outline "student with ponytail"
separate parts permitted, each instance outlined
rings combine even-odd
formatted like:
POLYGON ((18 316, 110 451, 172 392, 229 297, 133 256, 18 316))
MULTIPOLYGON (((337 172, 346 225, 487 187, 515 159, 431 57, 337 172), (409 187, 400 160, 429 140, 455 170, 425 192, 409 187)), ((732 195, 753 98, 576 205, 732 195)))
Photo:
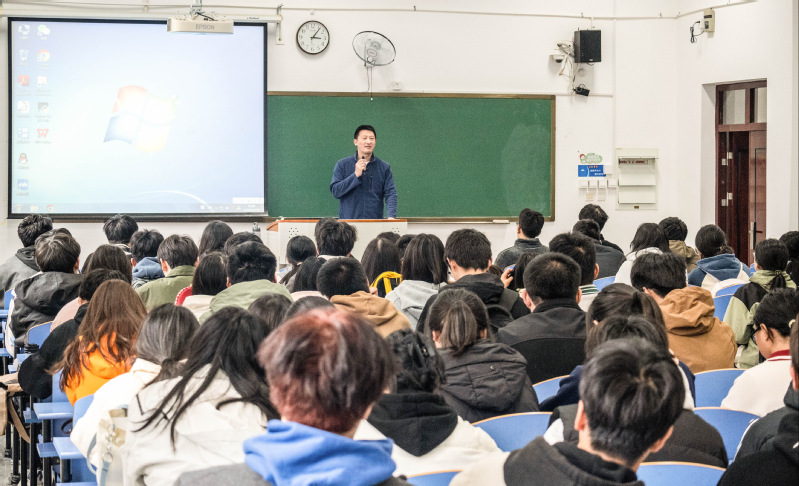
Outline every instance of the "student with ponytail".
POLYGON ((463 420, 471 422, 505 414, 538 411, 538 402, 526 371, 526 361, 522 355, 509 346, 491 341, 488 337, 490 323, 486 307, 477 295, 465 289, 448 288, 441 291, 431 308, 426 323, 428 328, 444 362, 446 381, 438 391, 463 420))
POLYGON ((759 351, 753 336, 757 329, 757 323, 752 322, 758 304, 772 290, 784 288, 796 288, 796 285, 786 271, 789 255, 786 245, 777 239, 766 239, 757 244, 755 248, 755 272, 750 279, 750 283, 744 285, 737 290, 731 299, 723 320, 734 330, 736 342, 744 348, 740 354, 739 367, 744 368, 751 368, 760 362, 759 351))
POLYGON ((749 280, 750 272, 749 268, 736 257, 732 248, 728 246, 726 234, 717 225, 705 225, 696 233, 695 243, 700 259, 696 264, 696 268, 688 274, 688 284, 702 287, 711 292, 716 283, 729 279, 749 280))

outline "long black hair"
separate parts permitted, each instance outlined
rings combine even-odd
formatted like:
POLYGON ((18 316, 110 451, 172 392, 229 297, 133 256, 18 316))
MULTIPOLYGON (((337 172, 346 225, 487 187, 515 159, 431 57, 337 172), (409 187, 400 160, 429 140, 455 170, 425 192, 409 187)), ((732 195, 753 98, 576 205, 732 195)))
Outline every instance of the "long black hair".
POLYGON ((782 242, 776 239, 767 239, 758 243, 755 248, 755 261, 762 270, 771 271, 775 272, 775 276, 771 279, 770 289, 777 289, 786 288, 788 275, 786 269, 789 259, 789 254, 787 246, 782 242))
POLYGON ((269 389, 264 370, 255 357, 261 343, 268 334, 268 328, 257 318, 238 307, 225 307, 214 313, 199 329, 192 339, 190 346, 191 351, 181 373, 180 379, 153 410, 143 411, 144 421, 138 431, 154 426, 169 426, 171 443, 174 449, 176 437, 176 425, 181 416, 203 395, 219 372, 223 372, 240 397, 224 400, 217 404, 217 410, 230 403, 241 402, 257 406, 268 419, 276 419, 280 416, 269 399, 269 389), (197 374, 208 369, 198 387, 189 386, 197 374))
POLYGON ((638 227, 630 246, 633 253, 646 248, 656 247, 663 252, 669 252, 669 241, 663 229, 657 223, 643 223, 638 227))

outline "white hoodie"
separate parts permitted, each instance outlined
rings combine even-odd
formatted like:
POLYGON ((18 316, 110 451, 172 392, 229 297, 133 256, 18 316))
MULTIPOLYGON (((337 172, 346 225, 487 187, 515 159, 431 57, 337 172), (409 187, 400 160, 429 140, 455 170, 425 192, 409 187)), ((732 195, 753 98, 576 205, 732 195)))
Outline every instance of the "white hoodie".
POLYGON ((412 329, 416 329, 419 318, 426 303, 430 297, 437 294, 446 284, 434 284, 417 280, 403 280, 399 285, 386 295, 386 299, 390 301, 394 306, 408 318, 412 329))
POLYGON ((657 247, 648 247, 640 250, 636 252, 632 252, 626 255, 626 261, 623 262, 616 275, 614 283, 623 283, 632 286, 631 281, 631 269, 634 262, 641 255, 649 253, 654 253, 659 254, 663 252, 657 247))

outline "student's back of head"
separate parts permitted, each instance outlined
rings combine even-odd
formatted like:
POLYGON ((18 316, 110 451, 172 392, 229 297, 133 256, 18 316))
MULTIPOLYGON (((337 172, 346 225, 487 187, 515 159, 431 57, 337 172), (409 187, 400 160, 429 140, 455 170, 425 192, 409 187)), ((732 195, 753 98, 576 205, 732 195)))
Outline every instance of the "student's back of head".
POLYGON ((684 262, 677 256, 671 253, 648 253, 638 257, 633 263, 630 275, 632 286, 642 291, 646 288, 652 291, 660 297, 664 297, 673 290, 685 288, 687 284, 684 262))
POLYGON ((162 234, 156 230, 143 229, 135 232, 131 237, 129 243, 130 252, 133 258, 137 263, 148 257, 157 257, 158 249, 164 238, 162 234))
POLYGON ((657 323, 641 315, 624 316, 620 315, 615 315, 606 319, 588 331, 585 346, 586 357, 590 358, 595 349, 606 342, 616 339, 635 337, 643 339, 661 350, 668 351, 669 347, 667 333, 662 321, 657 323))
POLYGON ((170 235, 159 245, 158 254, 158 258, 167 263, 171 269, 181 266, 193 266, 197 263, 198 255, 198 249, 192 238, 186 235, 170 235))
POLYGON ((52 272, 75 273, 80 255, 80 246, 76 240, 71 236, 63 232, 52 230, 37 237, 35 244, 35 261, 39 268, 43 272, 52 272))
POLYGON ((240 232, 234 234, 227 239, 224 244, 224 253, 230 255, 233 249, 237 246, 244 243, 249 242, 255 242, 263 244, 262 239, 258 235, 251 232, 240 232))
POLYGON ((286 313, 292 305, 292 301, 288 298, 281 294, 273 293, 268 293, 253 301, 249 306, 247 311, 261 320, 270 333, 274 330, 284 321, 286 313))
POLYGON ((118 271, 104 268, 92 270, 83 276, 78 292, 78 297, 82 300, 86 302, 90 301, 101 284, 109 280, 119 280, 127 283, 131 283, 127 278, 127 276, 118 271))
POLYGON ((418 234, 408 242, 402 261, 401 270, 403 280, 415 280, 435 284, 445 283, 447 279, 447 269, 444 254, 444 245, 437 236, 430 234, 418 234))
POLYGON ((317 245, 320 255, 337 256, 347 256, 351 253, 357 238, 357 232, 354 227, 342 221, 330 219, 319 225, 316 235, 317 241, 317 245))
POLYGON ((361 259, 361 264, 367 277, 369 282, 373 282, 378 276, 385 272, 394 272, 399 273, 401 270, 401 261, 397 247, 392 241, 384 238, 374 238, 367 246, 361 259))
POLYGON ((322 308, 335 308, 335 305, 325 298, 317 296, 308 296, 296 300, 288 309, 284 317, 284 321, 311 310, 322 308))
POLYGON ((728 245, 726 235, 720 227, 712 225, 706 225, 700 228, 695 238, 695 243, 697 250, 702 258, 708 258, 723 254, 731 254, 735 252, 728 245))
POLYGON ((473 229, 461 229, 451 233, 447 239, 445 247, 445 258, 455 263, 459 266, 465 269, 485 270, 491 265, 491 246, 489 241, 485 234, 473 229))
POLYGON ((211 252, 223 251, 227 240, 233 235, 233 231, 229 225, 219 220, 215 220, 209 222, 206 226, 201 236, 198 250, 200 255, 204 255, 211 252))
POLYGON ((388 232, 383 232, 379 233, 376 237, 376 239, 382 238, 386 239, 390 241, 396 245, 398 241, 401 237, 402 236, 398 233, 390 231, 386 231, 388 232))
POLYGON ((601 240, 601 233, 599 225, 595 221, 591 219, 581 219, 575 223, 572 229, 573 233, 574 232, 580 233, 586 236, 595 240, 601 240))
POLYGON ((669 241, 670 240, 685 241, 688 232, 687 225, 680 218, 674 217, 667 217, 659 222, 658 224, 665 234, 669 241))
POLYGON ((120 247, 109 244, 102 244, 94 251, 90 262, 85 270, 89 272, 96 269, 108 269, 118 271, 125 275, 128 282, 132 282, 132 268, 131 263, 125 253, 120 247))
POLYGON ((227 264, 227 276, 231 285, 246 282, 258 280, 266 280, 274 282, 277 263, 275 255, 263 244, 251 241, 237 245, 230 253, 227 264))
POLYGON ((161 371, 155 379, 157 381, 174 377, 191 351, 190 345, 192 337, 199 328, 198 320, 189 309, 169 303, 158 306, 151 310, 145 319, 137 338, 135 347, 137 358, 161 366, 161 371))
POLYGON ((386 339, 393 352, 397 364, 396 371, 396 379, 391 388, 392 393, 415 392, 426 392, 433 393, 444 380, 444 367, 443 362, 437 354, 435 346, 431 343, 421 334, 409 329, 403 329, 390 334, 386 339))
POLYGON ((579 212, 578 216, 579 220, 590 219, 594 221, 599 225, 600 233, 608 219, 608 214, 601 208, 603 207, 593 204, 587 204, 579 212))
POLYGON ((789 262, 786 268, 787 273, 790 275, 792 280, 799 286, 799 231, 790 231, 780 236, 780 241, 784 243, 788 249, 789 255, 789 262))
POLYGON ((557 299, 570 299, 575 300, 580 284, 581 271, 579 265, 571 258, 563 254, 555 252, 548 252, 538 256, 527 265, 524 274, 524 280, 526 295, 535 303, 557 299))
POLYGON ((594 242, 589 238, 581 233, 564 233, 557 235, 550 241, 549 245, 550 251, 560 253, 568 256, 574 260, 580 267, 580 285, 588 285, 593 282, 598 270, 596 263, 596 250, 594 242))
POLYGON ((529 239, 537 238, 540 234, 544 224, 544 216, 540 213, 527 208, 525 208, 520 212, 518 222, 519 227, 524 235, 529 239))
POLYGON ((290 290, 293 292, 308 291, 317 291, 317 278, 319 271, 326 261, 326 259, 313 256, 305 260, 295 275, 294 284, 290 290))
POLYGON ((360 263, 352 257, 332 259, 323 264, 318 273, 317 278, 317 288, 320 293, 328 298, 338 295, 351 295, 360 291, 369 292, 369 287, 366 276, 360 263))
POLYGON ((138 226, 135 220, 131 217, 127 215, 118 214, 105 221, 103 226, 103 230, 109 243, 112 244, 128 244, 133 234, 138 230, 138 226))
POLYGON ((614 284, 606 287, 595 297, 586 313, 586 328, 589 332, 597 324, 613 316, 627 316, 640 315, 659 325, 664 325, 663 315, 658 305, 653 298, 643 292, 625 284, 614 284))
POLYGON ((787 246, 782 242, 776 239, 767 239, 758 243, 755 248, 755 263, 763 270, 774 272, 769 288, 773 289, 786 288, 788 274, 786 271, 789 259, 789 252, 787 246))
POLYGON ((614 339, 597 347, 583 368, 579 389, 584 417, 580 417, 579 405, 576 427, 580 431, 581 439, 586 435, 593 450, 619 460, 630 468, 634 468, 650 452, 650 448, 661 446, 669 436, 672 427, 682 410, 685 394, 682 377, 667 348, 656 346, 640 338, 614 339))
POLYGON ((291 237, 287 243, 286 258, 289 264, 293 265, 297 265, 309 258, 317 255, 316 251, 316 247, 313 241, 306 236, 300 235, 291 237))
POLYGON ((426 321, 432 335, 441 347, 452 351, 453 356, 458 356, 467 351, 470 346, 487 336, 490 321, 486 306, 479 297, 471 291, 460 288, 447 288, 440 292, 431 307, 426 321))
POLYGON ((18 237, 22 243, 23 247, 29 247, 35 244, 37 238, 41 235, 53 229, 52 219, 47 216, 37 214, 33 214, 25 217, 19 224, 17 230, 18 237))
POLYGON ((212 252, 206 254, 201 258, 193 275, 192 284, 192 295, 216 295, 227 287, 227 268, 228 256, 221 252, 212 252))
POLYGON ((654 223, 642 223, 637 229, 630 246, 632 252, 636 252, 648 248, 657 248, 663 252, 669 252, 669 241, 665 233, 661 227, 654 223))

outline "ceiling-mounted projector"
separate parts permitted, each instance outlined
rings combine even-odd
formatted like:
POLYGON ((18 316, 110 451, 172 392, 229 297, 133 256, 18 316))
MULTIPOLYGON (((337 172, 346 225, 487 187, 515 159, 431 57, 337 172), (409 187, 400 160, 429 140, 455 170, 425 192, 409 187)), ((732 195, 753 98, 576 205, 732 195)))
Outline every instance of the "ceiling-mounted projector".
POLYGON ((189 15, 172 17, 167 20, 167 32, 184 33, 215 34, 232 34, 234 24, 232 20, 227 20, 223 18, 217 18, 202 11, 202 0, 197 0, 191 7, 189 15))

